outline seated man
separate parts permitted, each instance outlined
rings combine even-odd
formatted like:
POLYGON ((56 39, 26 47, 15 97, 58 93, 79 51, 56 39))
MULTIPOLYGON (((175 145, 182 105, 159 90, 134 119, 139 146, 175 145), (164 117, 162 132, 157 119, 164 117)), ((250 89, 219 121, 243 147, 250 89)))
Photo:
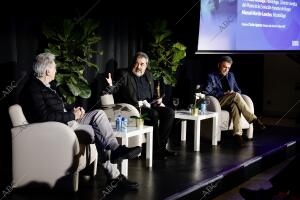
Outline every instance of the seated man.
MULTIPOLYGON (((139 184, 127 180, 118 170, 115 165, 113 165, 102 156, 106 154, 106 150, 111 150, 110 162, 115 163, 123 159, 132 159, 138 156, 141 151, 141 147, 128 148, 125 146, 120 146, 117 141, 113 133, 113 131, 105 113, 101 110, 96 110, 86 113, 82 107, 77 107, 70 111, 67 111, 62 100, 56 92, 50 87, 50 83, 55 77, 56 71, 55 56, 50 53, 41 53, 36 58, 36 60, 33 66, 34 74, 23 88, 20 100, 26 117, 30 123, 39 122, 55 121, 67 124, 77 133, 83 134, 95 142, 96 147, 105 168, 110 176, 109 178, 114 179, 123 180, 118 184, 127 188, 136 188, 139 184)), ((81 142, 80 138, 78 134, 79 142, 81 142)))
POLYGON ((118 82, 114 86, 112 83, 111 75, 106 79, 109 85, 106 89, 106 93, 115 93, 119 91, 122 93, 122 101, 133 105, 139 108, 139 103, 143 105, 142 109, 142 113, 148 113, 148 117, 150 118, 149 124, 153 126, 153 138, 154 159, 164 159, 169 156, 174 156, 177 154, 175 152, 171 152, 166 149, 166 146, 170 132, 171 131, 174 119, 174 111, 170 108, 165 107, 162 102, 162 98, 156 98, 154 92, 154 81, 151 73, 147 69, 149 61, 148 55, 142 52, 138 52, 135 56, 133 61, 132 68, 123 75, 118 82))
POLYGON ((229 109, 233 122, 233 134, 235 141, 238 145, 243 146, 244 144, 242 137, 241 137, 243 132, 240 123, 240 117, 242 113, 246 120, 250 123, 255 123, 259 129, 265 129, 265 127, 259 118, 255 114, 251 112, 241 95, 241 91, 236 81, 233 73, 229 71, 233 62, 230 56, 225 56, 220 59, 218 66, 218 72, 215 72, 208 75, 208 79, 206 87, 204 93, 216 97, 219 101, 222 109, 229 109))

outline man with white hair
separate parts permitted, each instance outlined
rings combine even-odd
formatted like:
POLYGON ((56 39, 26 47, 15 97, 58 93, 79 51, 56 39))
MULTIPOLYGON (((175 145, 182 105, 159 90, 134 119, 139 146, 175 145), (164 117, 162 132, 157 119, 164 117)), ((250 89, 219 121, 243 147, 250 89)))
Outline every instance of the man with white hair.
POLYGON ((50 82, 55 79, 56 71, 55 56, 51 53, 42 53, 36 56, 36 60, 33 66, 34 74, 26 84, 22 91, 20 101, 26 117, 30 123, 51 121, 55 121, 67 124, 74 130, 78 137, 80 143, 83 142, 95 143, 99 155, 104 167, 107 171, 110 179, 118 179, 118 185, 128 189, 137 188, 138 184, 130 181, 123 175, 119 171, 116 165, 112 165, 111 163, 116 163, 123 159, 132 159, 138 156, 141 152, 141 147, 128 148, 124 146, 119 145, 116 139, 111 126, 104 111, 100 110, 96 110, 86 113, 82 107, 76 107, 71 110, 66 110, 62 99, 50 85, 50 82), (112 152, 109 161, 105 155, 108 149, 112 152), (85 137, 84 141, 81 139, 85 137))

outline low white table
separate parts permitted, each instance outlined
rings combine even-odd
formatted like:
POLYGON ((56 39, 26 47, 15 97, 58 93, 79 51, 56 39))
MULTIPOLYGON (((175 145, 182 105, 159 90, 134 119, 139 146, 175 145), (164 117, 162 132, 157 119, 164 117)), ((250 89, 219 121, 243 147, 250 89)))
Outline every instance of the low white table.
MULTIPOLYGON (((144 126, 143 128, 131 127, 129 125, 127 132, 117 132, 113 126, 113 128, 117 138, 121 138, 121 141, 122 145, 128 146, 128 141, 130 137, 137 136, 141 135, 146 134, 146 166, 148 167, 152 167, 153 147, 153 127, 151 126, 144 126)), ((127 177, 128 175, 128 161, 127 159, 123 159, 121 163, 121 173, 127 177)))
POLYGON ((194 122, 194 151, 199 151, 200 149, 200 134, 201 120, 212 118, 213 119, 212 128, 212 145, 217 145, 218 121, 218 116, 217 112, 210 112, 208 111, 204 114, 200 114, 200 111, 198 115, 199 116, 192 116, 190 112, 186 110, 179 110, 175 112, 175 118, 183 120, 181 122, 181 141, 186 141, 186 120, 193 120, 194 122))

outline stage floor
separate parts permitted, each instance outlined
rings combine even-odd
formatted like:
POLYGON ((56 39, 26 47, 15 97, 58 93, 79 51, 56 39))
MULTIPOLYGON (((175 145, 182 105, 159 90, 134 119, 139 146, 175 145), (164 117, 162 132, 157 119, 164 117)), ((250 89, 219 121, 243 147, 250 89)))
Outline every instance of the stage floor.
MULTIPOLYGON (((285 150, 283 159, 300 150, 296 146, 300 138, 300 128, 273 127, 268 127, 268 130, 262 133, 254 133, 254 140, 246 142, 246 146, 242 148, 236 147, 233 143, 231 137, 223 133, 221 143, 216 146, 212 146, 210 141, 201 140, 200 152, 193 152, 193 139, 192 134, 187 134, 187 142, 178 142, 180 140, 175 137, 177 142, 173 142, 169 149, 175 150, 180 152, 180 156, 161 161, 154 160, 152 169, 146 168, 145 160, 141 159, 129 160, 129 179, 138 182, 140 186, 137 191, 122 191, 114 189, 110 190, 105 184, 105 178, 102 170, 98 170, 98 173, 93 183, 81 177, 79 185, 79 190, 75 195, 67 196, 60 194, 38 194, 38 192, 32 191, 27 194, 12 192, 4 198, 17 200, 42 199, 64 199, 89 200, 112 199, 140 200, 175 199, 179 198, 190 199, 210 199, 213 191, 223 191, 219 187, 224 187, 225 182, 218 184, 219 178, 240 170, 240 167, 245 167, 256 162, 258 157, 263 161, 262 157, 268 157, 268 160, 276 160, 277 154, 282 148, 293 147, 294 151, 289 151, 285 150), (205 192, 199 190, 205 186, 205 192), (212 193, 206 196, 207 192, 212 193)), ((266 166, 266 162, 261 162, 258 166, 266 166)), ((256 175, 252 168, 251 175, 256 175)))

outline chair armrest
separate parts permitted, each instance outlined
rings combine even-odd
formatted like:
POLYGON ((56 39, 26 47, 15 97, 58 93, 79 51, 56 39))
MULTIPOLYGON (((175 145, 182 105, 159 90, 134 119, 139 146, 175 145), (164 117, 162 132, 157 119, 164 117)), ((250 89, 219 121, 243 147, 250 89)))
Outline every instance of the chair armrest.
POLYGON ((218 99, 213 96, 207 96, 208 99, 210 103, 207 105, 207 110, 209 111, 221 113, 221 107, 219 102, 218 99))
POLYGON ((28 124, 28 123, 23 113, 21 106, 17 104, 15 104, 9 107, 9 113, 12 123, 12 124, 14 127, 17 126, 28 124))
POLYGON ((254 106, 253 102, 249 96, 242 94, 242 96, 246 103, 249 107, 249 108, 254 114, 254 106))
POLYGON ((37 181, 43 183, 47 183, 52 187, 61 178, 71 173, 70 169, 74 170, 74 159, 75 155, 79 154, 80 149, 78 140, 73 130, 66 125, 58 122, 46 122, 42 123, 35 123, 12 128, 12 150, 13 172, 13 181, 17 183, 16 188, 27 184, 33 181, 37 181))
POLYGON ((100 97, 102 106, 113 105, 114 103, 114 99, 112 94, 107 94, 103 95, 100 97))
POLYGON ((109 121, 113 123, 117 114, 121 114, 128 119, 128 125, 135 125, 135 120, 129 117, 134 116, 139 116, 139 112, 137 109, 137 108, 130 104, 126 103, 118 103, 111 107, 104 107, 103 110, 106 114, 109 120, 109 121))
POLYGON ((119 103, 115 105, 120 105, 122 106, 121 111, 124 112, 124 111, 129 113, 131 117, 132 116, 139 116, 139 110, 138 112, 137 108, 130 104, 126 103, 119 103))

